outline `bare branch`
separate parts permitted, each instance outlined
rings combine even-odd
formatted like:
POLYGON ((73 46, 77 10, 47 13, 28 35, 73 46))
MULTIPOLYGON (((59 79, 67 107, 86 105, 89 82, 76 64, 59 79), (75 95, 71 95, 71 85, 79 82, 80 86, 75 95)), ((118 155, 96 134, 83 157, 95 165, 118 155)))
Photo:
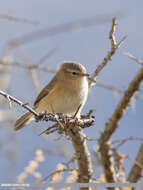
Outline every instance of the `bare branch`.
POLYGON ((135 137, 129 137, 127 138, 121 139, 113 141, 112 144, 114 144, 119 143, 114 147, 117 149, 122 145, 125 143, 129 141, 138 141, 143 142, 143 138, 135 137))
POLYGON ((47 180, 53 176, 54 175, 58 173, 67 172, 75 171, 77 169, 59 169, 61 170, 57 170, 53 172, 43 179, 41 182, 43 182, 47 180))
MULTIPOLYGON (((143 165, 143 144, 141 144, 141 145, 136 158, 136 161, 133 166, 131 170, 127 179, 128 182, 132 182, 134 183, 138 182, 141 177, 142 177, 143 165), (139 164, 139 165, 137 164, 138 162, 139 164)), ((134 190, 134 188, 131 189, 134 190)))
POLYGON ((119 121, 122 117, 132 98, 135 94, 136 92, 139 88, 142 82, 143 78, 143 67, 142 67, 130 83, 128 87, 125 91, 124 95, 117 106, 114 112, 109 120, 108 124, 107 122, 104 131, 101 135, 99 140, 100 148, 109 140, 114 132, 118 126, 118 123, 119 121))
MULTIPOLYGON (((42 29, 35 32, 32 32, 28 34, 22 36, 18 38, 16 38, 12 40, 8 43, 8 46, 12 48, 23 44, 32 42, 32 41, 41 39, 46 37, 55 36, 55 35, 67 32, 75 32, 80 29, 89 27, 93 26, 97 24, 102 24, 110 21, 114 14, 113 13, 111 14, 107 14, 92 16, 94 17, 80 19, 66 24, 60 24, 50 28, 49 27, 47 28, 42 29)), ((124 13, 119 11, 120 12, 116 12, 116 14, 119 18, 120 17, 124 16, 124 13)))
POLYGON ((36 70, 31 69, 29 70, 28 71, 29 76, 30 74, 30 78, 31 78, 33 83, 35 87, 37 92, 40 92, 41 88, 41 83, 40 79, 36 70))
POLYGON ((15 17, 15 16, 4 14, 0 14, 0 19, 5 19, 16 22, 25 23, 34 25, 38 25, 40 23, 37 21, 33 21, 29 19, 15 17))
POLYGON ((50 50, 47 54, 40 58, 39 62, 38 60, 40 66, 42 64, 46 61, 44 60, 46 60, 52 56, 54 55, 57 50, 57 48, 54 48, 50 50))
POLYGON ((0 65, 2 65, 6 66, 4 65, 9 66, 16 66, 31 70, 37 69, 42 71, 51 73, 55 73, 57 71, 54 69, 49 69, 48 67, 39 65, 37 64, 33 64, 29 65, 25 63, 14 62, 8 63, 4 61, 0 60, 0 65))
POLYGON ((4 96, 5 98, 14 102, 18 104, 23 107, 34 115, 38 117, 40 115, 34 111, 36 110, 34 110, 26 104, 22 102, 14 97, 0 90, 0 95, 4 96))
MULTIPOLYGON (((125 93, 125 89, 119 88, 113 85, 107 84, 97 81, 96 84, 96 86, 110 90, 117 93, 125 93)), ((135 94, 135 98, 137 98, 139 100, 143 101, 143 95, 139 94, 135 94)))
POLYGON ((125 55, 131 59, 139 64, 141 64, 143 67, 143 61, 137 58, 130 53, 129 52, 125 52, 124 55, 125 55))
POLYGON ((90 87, 95 80, 101 70, 106 66, 108 61, 110 61, 112 56, 114 55, 116 51, 120 46, 123 41, 124 41, 125 37, 122 39, 120 41, 117 45, 116 42, 115 37, 114 35, 117 23, 116 22, 116 18, 115 16, 112 20, 112 23, 111 28, 109 33, 109 37, 111 45, 111 49, 110 50, 105 57, 100 65, 99 64, 97 68, 91 77, 91 81, 90 79, 89 84, 90 87))

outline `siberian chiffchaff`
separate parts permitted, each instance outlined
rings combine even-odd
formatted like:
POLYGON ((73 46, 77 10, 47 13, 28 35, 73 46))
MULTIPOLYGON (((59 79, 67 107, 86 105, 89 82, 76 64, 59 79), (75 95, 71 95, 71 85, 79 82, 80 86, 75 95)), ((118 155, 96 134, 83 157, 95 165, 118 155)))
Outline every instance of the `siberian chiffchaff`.
MULTIPOLYGON (((65 62, 63 63, 62 63, 56 74, 46 87, 40 92, 36 99, 34 103, 33 109, 38 113, 41 113, 46 111, 49 113, 61 113, 73 116, 77 111, 78 109, 78 117, 80 114, 81 110, 83 107, 86 101, 88 94, 88 74, 86 73, 86 69, 80 63, 70 62, 65 62)), ((34 117, 33 113, 27 112, 19 118, 17 120, 15 124, 14 129, 16 131, 20 129, 30 122, 34 117)))

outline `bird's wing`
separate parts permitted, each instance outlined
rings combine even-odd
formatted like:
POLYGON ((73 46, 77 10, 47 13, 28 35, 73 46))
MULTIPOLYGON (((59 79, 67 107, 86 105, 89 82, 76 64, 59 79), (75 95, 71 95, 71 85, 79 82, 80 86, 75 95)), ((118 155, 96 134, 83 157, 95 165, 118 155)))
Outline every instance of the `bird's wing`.
POLYGON ((54 77, 50 82, 50 83, 43 88, 37 97, 34 103, 34 107, 36 107, 41 100, 42 99, 50 93, 53 89, 54 88, 57 81, 56 77, 54 77))

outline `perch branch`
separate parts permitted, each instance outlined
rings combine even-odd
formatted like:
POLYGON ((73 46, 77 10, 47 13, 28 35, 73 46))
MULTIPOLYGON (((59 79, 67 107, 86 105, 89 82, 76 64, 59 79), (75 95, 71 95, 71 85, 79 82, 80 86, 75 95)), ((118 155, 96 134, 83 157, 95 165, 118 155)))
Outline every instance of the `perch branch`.
MULTIPOLYGON (((85 117, 83 117, 83 120, 79 120, 75 118, 71 117, 70 118, 61 114, 48 114, 44 113, 44 115, 42 114, 38 114, 31 108, 22 102, 11 96, 1 91, 0 90, 0 94, 9 100, 13 101, 26 109, 35 115, 36 122, 37 121, 41 120, 50 121, 48 120, 53 121, 61 127, 61 126, 59 123, 59 122, 63 124, 61 125, 64 126, 64 130, 65 134, 69 136, 71 138, 72 142, 74 148, 77 161, 78 165, 78 182, 83 183, 87 183, 91 181, 92 173, 92 164, 89 150, 88 149, 86 141, 86 137, 81 128, 80 126, 81 124, 83 128, 83 123, 85 128, 86 124, 87 126, 91 125, 94 121, 94 120, 91 116, 91 120, 89 125, 89 120, 85 117)), ((83 188, 81 186, 80 190, 90 190, 90 188, 89 187, 83 188)), ((92 112, 89 112, 88 115, 89 117, 92 112)), ((51 129, 54 131, 55 131, 55 129, 51 129)))
MULTIPOLYGON (((76 180, 80 183, 87 183, 91 182, 92 172, 92 165, 90 153, 88 149, 88 147, 86 141, 86 137, 81 128, 77 125, 69 124, 66 130, 66 134, 71 138, 73 146, 75 151, 75 155, 77 160, 78 168, 78 180, 76 180)), ((90 190, 90 187, 81 187, 80 190, 90 190)))
POLYGON ((14 97, 0 90, 0 95, 4 96, 7 100, 8 98, 8 102, 9 100, 14 102, 25 108, 26 110, 30 111, 33 115, 37 117, 38 115, 39 114, 34 111, 36 110, 34 110, 26 104, 22 102, 14 97))
POLYGON ((57 131, 60 133, 63 133, 65 129, 64 130, 64 126, 68 124, 69 125, 74 125, 75 123, 81 128, 86 128, 91 126, 95 121, 94 117, 89 115, 89 114, 83 116, 82 114, 81 119, 74 118, 69 116, 67 117, 66 115, 62 114, 55 114, 47 113, 49 114, 44 113, 40 114, 38 115, 40 116, 36 117, 36 119, 37 122, 42 120, 45 121, 50 121, 55 122, 57 123, 49 127, 38 135, 45 134, 49 134, 54 132, 57 131))

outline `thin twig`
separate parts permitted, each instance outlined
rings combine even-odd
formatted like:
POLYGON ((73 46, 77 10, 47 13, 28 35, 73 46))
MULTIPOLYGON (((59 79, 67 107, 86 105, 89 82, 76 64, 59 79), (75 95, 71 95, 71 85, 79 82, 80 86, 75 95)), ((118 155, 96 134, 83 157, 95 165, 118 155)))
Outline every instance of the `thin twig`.
POLYGON ((91 80, 89 80, 89 85, 90 87, 95 79, 96 81, 96 78, 101 70, 106 66, 108 61, 110 61, 112 56, 115 54, 116 50, 120 47, 121 43, 125 40, 125 37, 124 37, 120 40, 118 44, 116 44, 115 36, 114 35, 117 23, 116 22, 116 18, 115 16, 112 20, 112 23, 111 28, 109 33, 109 37, 111 46, 110 50, 105 57, 100 65, 99 64, 97 68, 91 77, 91 80))
MULTIPOLYGON (((89 27, 93 26, 97 24, 102 24, 110 21, 114 14, 113 13, 111 14, 107 14, 92 16, 94 17, 80 19, 66 24, 61 24, 54 26, 50 28, 49 27, 47 28, 42 29, 35 32, 32 32, 22 36, 14 39, 9 42, 8 45, 10 48, 16 47, 23 44, 32 42, 32 41, 41 39, 47 37, 54 36, 62 33, 69 32, 75 32, 80 29, 89 27)), ((124 13, 122 12, 118 12, 118 14, 116 10, 116 15, 118 15, 118 17, 124 16, 124 13)))
POLYGON ((52 56, 54 55, 58 48, 54 48, 50 50, 47 54, 43 56, 39 59, 38 64, 39 65, 43 64, 44 62, 52 56))
POLYGON ((138 141, 143 142, 143 138, 135 137, 129 137, 127 138, 121 139, 113 141, 112 144, 114 144, 119 143, 114 147, 117 149, 122 145, 125 143, 129 141, 138 141))
POLYGON ((40 23, 37 21, 33 21, 29 19, 21 18, 11 15, 4 14, 0 14, 0 19, 6 19, 11 21, 23 23, 35 25, 38 25, 40 23))
POLYGON ((27 110, 37 117, 40 115, 36 112, 34 111, 36 110, 34 110, 26 104, 12 96, 0 90, 0 95, 4 96, 5 98, 14 102, 25 108, 27 110))
POLYGON ((35 87, 38 93, 39 92, 40 92, 41 87, 41 83, 40 79, 36 70, 30 69, 28 71, 29 76, 30 76, 35 87))
MULTIPOLYGON (((104 146, 101 145, 102 139, 100 136, 99 143, 99 151, 101 155, 101 161, 103 165, 104 169, 104 173, 106 181, 111 183, 112 182, 116 182, 116 170, 115 172, 114 166, 112 162, 110 153, 111 147, 110 149, 111 143, 108 141, 103 141, 104 146)), ((117 25, 116 21, 116 17, 115 16, 112 20, 112 23, 109 34, 110 44, 111 47, 110 50, 105 57, 102 62, 97 68, 91 77, 91 80, 89 82, 89 86, 91 86, 93 82, 91 81, 93 80, 97 79, 96 78, 104 67, 107 65, 108 61, 110 61, 112 56, 114 55, 117 49, 118 49, 125 38, 125 37, 118 42, 120 43, 116 43, 115 34, 116 25, 117 25)), ((116 188, 107 188, 110 190, 114 190, 118 188, 116 188)))
MULTIPOLYGON (((125 91, 125 89, 119 88, 113 85, 103 83, 98 81, 97 83, 96 81, 96 86, 110 90, 114 92, 120 93, 124 93, 125 91)), ((135 94, 135 98, 139 99, 139 100, 143 101, 143 96, 139 94, 135 94)))
POLYGON ((25 63, 21 62, 13 62, 9 63, 2 60, 0 60, 0 65, 9 66, 14 66, 24 68, 30 70, 32 70, 37 69, 42 71, 51 73, 55 73, 57 71, 55 69, 51 69, 46 66, 42 66, 37 64, 33 64, 29 65, 25 63))
POLYGON ((43 182, 47 180, 54 175, 58 173, 65 172, 69 172, 76 171, 76 169, 59 169, 61 170, 57 170, 53 172, 46 177, 42 180, 40 181, 43 182))
POLYGON ((125 52, 124 55, 128 57, 139 64, 141 64, 143 67, 143 61, 137 58, 130 53, 129 52, 125 52))

